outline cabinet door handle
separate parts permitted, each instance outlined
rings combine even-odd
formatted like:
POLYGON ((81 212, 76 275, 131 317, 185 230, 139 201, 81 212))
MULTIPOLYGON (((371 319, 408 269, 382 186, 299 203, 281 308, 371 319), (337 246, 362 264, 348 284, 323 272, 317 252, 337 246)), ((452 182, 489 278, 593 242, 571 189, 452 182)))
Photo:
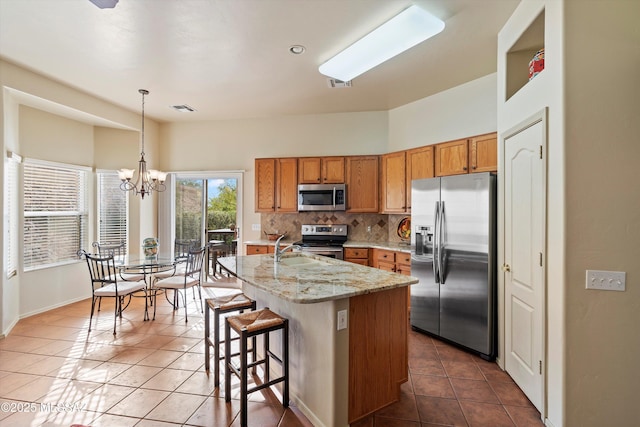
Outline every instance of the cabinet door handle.
POLYGON ((463 167, 463 171, 464 169, 466 172, 467 168, 468 167, 463 167))

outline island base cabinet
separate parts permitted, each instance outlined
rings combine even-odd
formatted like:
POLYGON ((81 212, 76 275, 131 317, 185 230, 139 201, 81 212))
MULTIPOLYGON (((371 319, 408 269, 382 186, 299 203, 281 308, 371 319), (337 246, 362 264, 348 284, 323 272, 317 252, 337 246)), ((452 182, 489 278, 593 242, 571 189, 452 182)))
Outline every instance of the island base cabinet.
POLYGON ((408 380, 408 312, 407 308, 408 286, 384 291, 351 297, 349 304, 349 420, 350 424, 400 399, 400 385, 408 380))

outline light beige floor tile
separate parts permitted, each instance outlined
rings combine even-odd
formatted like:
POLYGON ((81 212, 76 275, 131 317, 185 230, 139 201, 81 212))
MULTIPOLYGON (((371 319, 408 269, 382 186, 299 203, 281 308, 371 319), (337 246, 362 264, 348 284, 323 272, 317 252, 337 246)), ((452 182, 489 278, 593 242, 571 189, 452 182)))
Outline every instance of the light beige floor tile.
POLYGON ((137 364, 147 366, 166 367, 168 366, 180 357, 184 353, 180 352, 163 350, 158 350, 142 360, 137 364))
POLYGON ((48 355, 57 355, 65 350, 73 347, 74 342, 70 341, 58 340, 46 340, 49 342, 44 345, 34 350, 33 353, 37 354, 48 355))
POLYGON ((29 373, 27 367, 46 358, 46 356, 34 354, 10 351, 0 351, 0 369, 11 372, 18 372, 29 373))
POLYGON ((38 375, 33 375, 18 373, 11 373, 2 377, 2 387, 0 387, 0 397, 4 397, 5 394, 10 392, 14 390, 38 379, 38 375))
MULTIPOLYGON (((176 427, 181 425, 182 424, 171 423, 167 423, 154 420, 147 420, 143 419, 134 427, 176 427)), ((210 426, 214 426, 213 424, 210 426)))
POLYGON ((130 347, 124 347, 122 351, 121 351, 108 361, 112 362, 123 363, 131 364, 135 364, 143 359, 153 353, 153 349, 146 348, 130 347))
POLYGON ((10 399, 18 400, 28 402, 38 402, 42 400, 41 398, 46 396, 59 387, 63 386, 62 382, 66 384, 69 380, 59 378, 42 376, 31 382, 9 392, 5 393, 3 397, 10 399))
POLYGON ((77 402, 83 410, 98 412, 105 412, 125 398, 133 392, 136 388, 109 384, 105 384, 84 397, 77 402))
POLYGON ((44 424, 49 414, 45 412, 35 411, 26 411, 28 412, 21 411, 23 412, 14 412, 9 416, 3 419, 1 423, 2 427, 15 427, 36 426, 40 426, 44 424))
POLYGON ((141 388, 170 391, 174 391, 188 378, 192 375, 192 371, 169 369, 164 369, 141 386, 141 388))
POLYGON ((104 414, 92 421, 91 426, 94 427, 132 427, 136 425, 141 419, 131 417, 114 415, 108 414, 104 414))
POLYGON ((100 365, 102 362, 94 360, 72 359, 67 359, 64 365, 59 368, 57 375, 58 377, 67 378, 77 378, 78 375, 82 375, 90 371, 100 365))
MULTIPOLYGON (((214 383, 214 379, 212 374, 208 375, 204 370, 195 372, 175 390, 178 392, 205 395, 210 395, 215 390, 214 383)), ((221 385, 223 388, 224 384, 221 380, 221 385)))
POLYGON ((134 417, 143 418, 170 394, 169 392, 163 391, 143 389, 137 389, 117 404, 107 411, 107 413, 118 415, 125 415, 134 417))
POLYGON ((57 376, 59 369, 67 363, 69 360, 63 357, 53 356, 45 356, 44 359, 28 367, 28 373, 35 375, 40 375, 57 376))
POLYGON ((78 410, 69 411, 51 412, 46 421, 41 427, 68 427, 75 424, 80 425, 93 425, 91 422, 102 414, 90 411, 78 410))
POLYGON ((185 353, 168 366, 168 368, 175 369, 179 369, 190 370, 194 371, 199 370, 204 367, 204 355, 197 353, 189 353, 185 353))
POLYGON ((14 335, 11 335, 0 341, 0 350, 5 350, 17 352, 32 352, 33 350, 46 344, 51 341, 46 339, 42 338, 14 335))
POLYGON ((238 400, 233 400, 227 404, 223 397, 219 398, 209 397, 204 402, 187 421, 186 424, 190 426, 229 426, 233 420, 239 413, 240 403, 238 400))
POLYGON ((177 393, 172 393, 152 411, 145 417, 146 419, 178 423, 185 423, 203 403, 207 398, 203 396, 177 393))
POLYGON ((62 404, 71 404, 78 401, 101 386, 102 384, 98 383, 78 381, 76 380, 70 380, 63 388, 58 388, 51 394, 46 396, 44 400, 47 401, 55 401, 62 404))
POLYGON ((202 338, 177 337, 172 340, 162 347, 163 350, 170 350, 186 352, 193 347, 198 344, 202 342, 202 338))
POLYGON ((150 366, 134 365, 111 380, 110 384, 122 385, 124 386, 139 387, 161 371, 164 368, 150 366))
POLYGON ((117 376, 131 367, 133 365, 119 363, 105 362, 92 369, 84 371, 75 378, 82 381, 103 382, 107 382, 117 376))

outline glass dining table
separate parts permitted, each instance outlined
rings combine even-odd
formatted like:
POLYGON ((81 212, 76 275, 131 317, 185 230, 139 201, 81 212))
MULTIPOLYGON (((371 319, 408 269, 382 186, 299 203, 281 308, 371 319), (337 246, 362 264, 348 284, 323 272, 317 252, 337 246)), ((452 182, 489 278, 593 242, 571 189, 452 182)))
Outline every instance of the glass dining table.
MULTIPOLYGON (((125 255, 115 259, 116 266, 120 268, 121 273, 132 274, 141 274, 143 275, 147 290, 145 296, 150 299, 151 295, 148 293, 152 291, 152 276, 157 273, 171 270, 175 268, 176 261, 172 258, 159 256, 149 257, 137 255, 125 255)), ((145 309, 144 321, 149 320, 149 316, 147 310, 145 309)), ((147 300, 146 306, 149 300, 147 300)))

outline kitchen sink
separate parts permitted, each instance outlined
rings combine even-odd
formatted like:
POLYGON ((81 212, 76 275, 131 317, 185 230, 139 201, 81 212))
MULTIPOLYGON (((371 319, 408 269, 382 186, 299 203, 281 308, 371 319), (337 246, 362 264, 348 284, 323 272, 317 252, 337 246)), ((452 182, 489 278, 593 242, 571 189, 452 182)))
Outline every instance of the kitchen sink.
POLYGON ((303 256, 292 256, 288 257, 282 257, 280 263, 287 266, 298 267, 310 266, 317 265, 327 264, 327 263, 317 259, 309 257, 303 256))

